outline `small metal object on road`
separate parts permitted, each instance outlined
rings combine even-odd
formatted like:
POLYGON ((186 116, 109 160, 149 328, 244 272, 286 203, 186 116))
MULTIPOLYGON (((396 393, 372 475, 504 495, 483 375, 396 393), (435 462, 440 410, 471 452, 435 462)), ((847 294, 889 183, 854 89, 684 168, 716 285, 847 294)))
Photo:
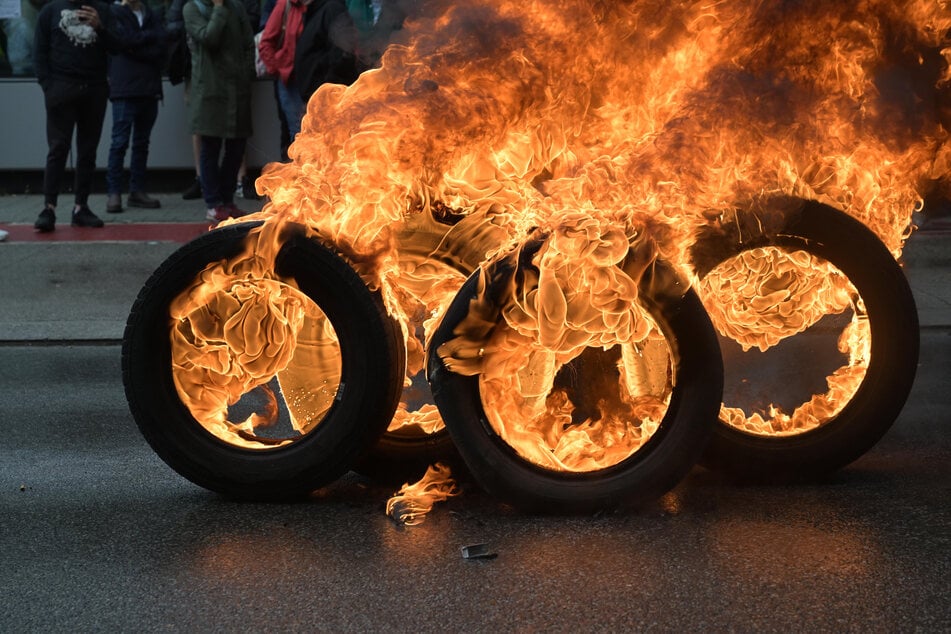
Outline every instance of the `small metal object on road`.
POLYGON ((490 550, 488 544, 476 544, 462 547, 461 550, 463 559, 494 559, 498 554, 490 550))

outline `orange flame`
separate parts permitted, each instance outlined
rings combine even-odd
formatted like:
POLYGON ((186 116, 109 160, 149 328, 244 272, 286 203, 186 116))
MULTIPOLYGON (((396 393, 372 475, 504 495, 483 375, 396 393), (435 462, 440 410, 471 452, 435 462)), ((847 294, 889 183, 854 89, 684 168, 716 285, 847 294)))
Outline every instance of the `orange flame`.
MULTIPOLYGON (((686 255, 701 227, 734 221, 736 209, 752 209, 778 194, 816 200, 843 210, 872 228, 897 258, 911 230, 911 213, 935 187, 948 187, 951 113, 951 14, 947 0, 863 0, 851 3, 762 1, 749 3, 587 0, 431 2, 407 22, 374 70, 366 72, 351 86, 323 85, 311 99, 289 163, 268 165, 256 186, 270 199, 259 216, 266 224, 252 257, 273 262, 283 222, 300 222, 340 249, 371 288, 382 290, 388 310, 403 323, 411 360, 408 378, 419 369, 427 331, 468 270, 523 243, 533 229, 546 238, 530 261, 530 278, 513 282, 501 315, 505 326, 492 339, 474 311, 470 331, 451 344, 444 356, 456 371, 482 373, 487 393, 509 393, 494 378, 518 382, 519 433, 540 418, 552 429, 571 419, 569 440, 555 439, 547 429, 531 434, 539 463, 586 470, 597 451, 559 452, 579 434, 602 446, 628 435, 635 450, 663 410, 664 354, 637 378, 635 357, 658 347, 656 329, 637 302, 638 273, 657 255, 679 266, 684 276, 697 282, 686 255), (596 417, 576 415, 577 405, 554 388, 558 372, 589 348, 614 349, 619 359, 614 402, 596 417), (642 260, 630 268, 627 253, 642 260)), ((753 250, 702 282, 707 305, 722 331, 748 347, 768 348, 826 315, 851 308, 856 315, 841 344, 851 360, 803 417, 821 421, 848 396, 868 360, 860 301, 845 278, 805 255, 753 250)), ((224 402, 286 363, 304 311, 289 289, 248 292, 230 282, 212 285, 223 298, 192 294, 176 321, 207 304, 218 322, 228 323, 235 300, 263 302, 273 328, 239 331, 254 342, 211 337, 239 350, 262 351, 269 364, 259 369, 202 342, 196 377, 181 380, 196 409, 218 420, 224 402)), ((398 418, 434 430, 436 412, 403 408, 398 418)), ((800 426, 777 413, 777 420, 743 424, 784 432, 800 426)))
POLYGON ((434 504, 460 494, 455 482, 451 477, 449 467, 441 463, 437 463, 427 468, 426 472, 420 480, 413 484, 406 483, 387 501, 386 508, 387 515, 404 525, 413 526, 422 523, 434 504))

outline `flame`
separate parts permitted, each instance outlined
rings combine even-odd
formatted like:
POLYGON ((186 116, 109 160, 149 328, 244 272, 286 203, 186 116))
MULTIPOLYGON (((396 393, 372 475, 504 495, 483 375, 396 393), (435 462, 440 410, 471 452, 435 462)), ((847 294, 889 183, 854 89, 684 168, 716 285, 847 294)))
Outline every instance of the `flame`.
POLYGON ((386 508, 387 515, 404 525, 415 526, 425 521, 425 517, 431 510, 434 504, 460 494, 455 482, 452 478, 449 467, 441 463, 437 463, 428 467, 426 472, 420 480, 413 484, 406 483, 387 501, 386 508))
MULTIPOLYGON (((210 263, 189 287, 177 297, 170 307, 172 365, 173 379, 179 396, 195 418, 204 428, 219 438, 237 446, 254 449, 266 449, 284 445, 312 430, 330 408, 338 387, 341 371, 339 349, 333 328, 320 308, 296 288, 292 280, 277 279, 263 259, 253 256, 210 263), (242 421, 229 421, 229 408, 256 388, 263 388, 267 398, 265 415, 253 413, 242 421), (273 389, 267 386, 275 380, 287 405, 291 432, 281 439, 258 433, 276 423, 278 407, 273 389)), ((252 235, 248 249, 253 252, 255 239, 252 235)))
MULTIPOLYGON (((189 291, 187 304, 173 311, 173 324, 190 324, 175 340, 182 351, 175 376, 192 410, 220 425, 225 407, 238 393, 287 368, 305 322, 314 333, 321 318, 267 268, 281 244, 281 225, 299 222, 343 253, 370 288, 381 290, 388 311, 403 324, 410 359, 407 386, 418 373, 428 333, 466 273, 478 267, 491 279, 489 261, 518 263, 498 303, 476 301, 457 339, 440 354, 455 371, 480 374, 490 419, 525 456, 550 468, 587 470, 616 462, 640 447, 662 416, 674 361, 637 296, 638 280, 653 258, 663 257, 701 290, 720 330, 746 347, 766 348, 801 331, 823 315, 851 309, 855 315, 841 342, 850 363, 828 379, 830 391, 792 414, 759 421, 725 409, 737 425, 767 433, 791 433, 827 419, 848 399, 868 360, 868 331, 860 298, 844 276, 806 254, 752 249, 700 283, 686 256, 701 229, 734 222, 740 209, 767 215, 763 202, 784 195, 827 203, 864 222, 897 258, 912 228, 911 214, 931 192, 948 186, 951 73, 951 14, 947 0, 860 0, 852 3, 759 1, 746 3, 694 1, 478 0, 462 3, 429 0, 396 33, 378 68, 364 73, 352 86, 324 85, 312 97, 288 163, 267 165, 256 187, 270 199, 257 218, 265 222, 246 264, 232 261, 202 275, 211 290, 189 291), (611 398, 582 407, 557 379, 562 369, 582 364, 591 349, 613 357, 611 398), (265 317, 266 328, 229 328, 223 337, 217 324, 231 324, 243 310, 265 317)), ((413 410, 407 399, 394 422, 436 430, 438 413, 425 404, 413 410)), ((319 349, 329 348, 334 338, 321 330, 319 349)))

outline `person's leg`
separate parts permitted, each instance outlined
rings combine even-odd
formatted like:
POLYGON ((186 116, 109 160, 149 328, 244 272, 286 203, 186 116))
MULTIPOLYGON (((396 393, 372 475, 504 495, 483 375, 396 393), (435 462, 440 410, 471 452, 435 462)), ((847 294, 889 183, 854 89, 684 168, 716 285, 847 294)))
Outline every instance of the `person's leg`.
MULTIPOLYGON (((189 200, 202 198, 203 194, 200 179, 200 146, 201 148, 200 136, 196 134, 191 134, 191 144, 193 156, 193 162, 195 173, 195 178, 182 194, 182 199, 189 200)), ((188 113, 190 102, 190 90, 191 82, 190 77, 184 77, 183 90, 185 109, 188 113)))
POLYGON ((47 208, 56 209, 60 186, 72 140, 73 131, 76 124, 76 111, 70 96, 70 84, 52 79, 44 93, 46 108, 46 129, 48 149, 43 181, 44 201, 47 208))
POLYGON ((121 199, 123 166, 133 123, 134 108, 128 100, 122 99, 117 99, 112 102, 112 129, 106 176, 108 197, 107 212, 117 213, 122 211, 121 199))
POLYGON ((288 124, 280 94, 281 85, 284 86, 280 79, 273 80, 273 90, 275 102, 277 108, 280 125, 280 147, 281 161, 286 163, 289 159, 287 152, 289 146, 292 138, 290 134, 288 124))
POLYGON ((48 151, 43 180, 44 206, 34 224, 35 230, 39 232, 52 232, 55 228, 55 210, 61 183, 76 121, 76 111, 73 106, 71 85, 51 79, 44 91, 44 98, 46 109, 46 127, 48 151))
POLYGON ((159 208, 161 204, 158 200, 151 197, 146 193, 147 165, 151 131, 157 117, 158 109, 157 100, 152 98, 139 98, 134 101, 136 105, 132 139, 132 152, 130 162, 130 191, 128 199, 130 206, 151 209, 159 208))
POLYGON ((193 155, 196 177, 200 179, 201 169, 201 136, 196 134, 192 136, 192 145, 193 155))
POLYGON ((250 200, 256 200, 260 199, 255 190, 253 179, 247 175, 246 154, 243 154, 238 171, 235 191, 235 195, 239 194, 244 198, 250 200))
POLYGON ((235 182, 244 158, 246 143, 246 139, 242 138, 236 139, 225 139, 224 148, 224 155, 222 159, 220 177, 222 185, 221 192, 221 201, 226 204, 233 203, 235 190, 224 184, 235 182))
POLYGON ((101 134, 105 112, 108 100, 108 84, 104 84, 89 87, 84 97, 77 103, 81 103, 77 119, 76 136, 75 201, 76 209, 88 206, 88 198, 91 191, 92 180, 94 175, 96 154, 101 134))
POLYGON ((151 98, 136 99, 136 109, 133 128, 132 147, 130 162, 130 192, 146 192, 147 165, 151 131, 157 118, 158 110, 158 101, 151 98))
POLYGON ((203 194, 201 183, 201 171, 200 167, 201 163, 201 139, 200 135, 192 135, 191 139, 195 176, 193 183, 182 193, 182 198, 188 200, 202 198, 203 194))
POLYGON ((305 111, 305 106, 299 92, 294 88, 286 85, 278 81, 278 88, 280 99, 281 109, 287 122, 290 143, 293 143, 296 136, 300 131, 301 127, 301 121, 305 111))
POLYGON ((200 177, 204 199, 206 207, 210 210, 221 205, 224 200, 221 191, 230 189, 229 201, 233 195, 233 179, 222 184, 218 159, 221 151, 222 139, 218 137, 200 136, 200 177))

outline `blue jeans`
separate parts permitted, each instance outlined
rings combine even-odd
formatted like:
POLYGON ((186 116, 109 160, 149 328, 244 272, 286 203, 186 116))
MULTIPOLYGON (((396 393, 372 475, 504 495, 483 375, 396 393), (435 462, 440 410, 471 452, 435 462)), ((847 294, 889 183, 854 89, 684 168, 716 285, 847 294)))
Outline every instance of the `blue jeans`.
POLYGON ((210 209, 222 204, 232 203, 234 198, 237 176, 244 153, 246 144, 246 138, 224 138, 201 135, 200 140, 200 179, 203 195, 206 205, 210 209), (225 151, 221 157, 222 144, 225 151))
POLYGON ((281 109, 286 119, 291 144, 300 131, 302 118, 305 112, 306 107, 299 92, 293 86, 289 87, 279 80, 277 80, 278 97, 281 109))
POLYGON ((122 190, 122 172, 125 156, 131 137, 132 145, 130 163, 130 192, 145 192, 147 162, 151 131, 156 120, 158 111, 158 102, 154 97, 117 99, 112 102, 113 127, 106 176, 108 194, 119 194, 122 190))

